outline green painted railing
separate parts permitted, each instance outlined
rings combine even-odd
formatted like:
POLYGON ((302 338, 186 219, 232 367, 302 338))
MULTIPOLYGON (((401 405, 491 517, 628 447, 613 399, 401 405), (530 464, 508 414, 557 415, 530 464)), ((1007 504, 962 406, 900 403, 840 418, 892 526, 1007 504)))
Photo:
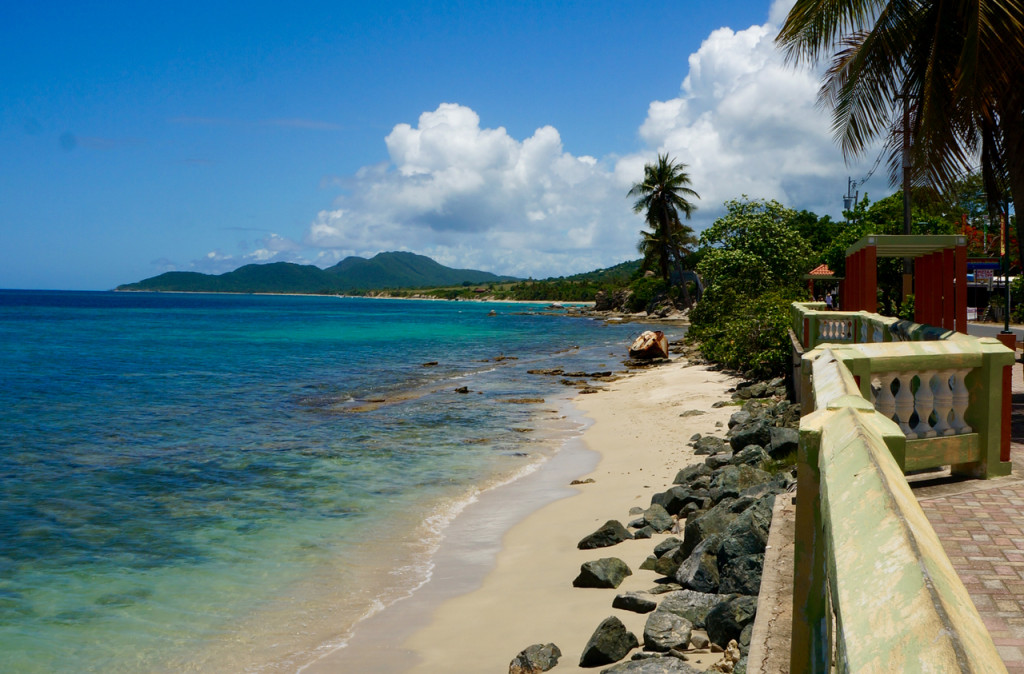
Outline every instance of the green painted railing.
POLYGON ((1009 395, 1013 352, 994 339, 978 338, 864 312, 827 312, 820 303, 793 304, 793 331, 799 347, 799 393, 804 413, 800 428, 791 672, 829 672, 831 662, 839 672, 941 671, 993 672, 1006 671, 989 635, 905 479, 906 471, 948 465, 955 474, 987 478, 1009 474, 1009 395))
POLYGON ((1006 672, 1005 666, 969 596, 910 489, 894 457, 906 452, 908 441, 903 430, 862 396, 861 387, 840 356, 827 348, 805 363, 813 372, 813 411, 801 420, 798 460, 798 487, 794 581, 794 603, 791 672, 918 672, 1006 672))

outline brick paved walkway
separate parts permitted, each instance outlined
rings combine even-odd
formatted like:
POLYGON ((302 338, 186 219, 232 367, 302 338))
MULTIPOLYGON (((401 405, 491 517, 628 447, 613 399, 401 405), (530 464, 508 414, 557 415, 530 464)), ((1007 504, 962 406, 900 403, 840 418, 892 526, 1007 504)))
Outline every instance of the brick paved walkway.
POLYGON ((944 548, 979 611, 1008 670, 1024 674, 1024 483, 1015 481, 1001 487, 989 482, 990 487, 964 493, 920 499, 920 504, 943 543, 944 548))

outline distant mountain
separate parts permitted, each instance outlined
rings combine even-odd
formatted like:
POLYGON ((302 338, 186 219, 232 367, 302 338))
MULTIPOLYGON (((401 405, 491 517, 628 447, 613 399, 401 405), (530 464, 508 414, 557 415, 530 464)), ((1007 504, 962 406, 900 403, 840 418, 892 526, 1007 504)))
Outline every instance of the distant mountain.
POLYGON ((565 280, 574 281, 607 282, 620 282, 624 284, 628 283, 640 268, 642 260, 641 259, 623 262, 611 267, 565 277, 565 280))
POLYGON ((453 269, 442 265, 428 257, 406 252, 384 252, 370 259, 350 257, 327 269, 284 262, 245 265, 233 271, 218 275, 211 275, 192 272, 169 272, 134 283, 118 286, 117 291, 157 291, 321 294, 384 289, 417 288, 513 281, 520 279, 474 270, 453 269))

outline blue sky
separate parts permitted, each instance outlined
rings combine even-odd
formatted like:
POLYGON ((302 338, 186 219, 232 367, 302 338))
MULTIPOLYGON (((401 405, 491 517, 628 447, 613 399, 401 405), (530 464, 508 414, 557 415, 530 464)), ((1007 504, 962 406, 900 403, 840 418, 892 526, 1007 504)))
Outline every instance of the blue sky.
MULTIPOLYGON (((385 3, 97 3, 4 3, 0 18, 0 288, 106 289, 173 269, 220 273, 250 262, 282 260, 329 265, 345 257, 401 249, 429 255, 445 264, 534 277, 580 272, 633 258, 640 221, 624 194, 660 150, 688 164, 700 200, 693 224, 699 230, 721 214, 723 200, 746 194, 838 216, 847 175, 862 177, 874 156, 848 168, 829 136, 827 116, 814 106, 815 73, 787 68, 770 46, 786 6, 751 0, 726 3, 647 2, 389 2, 385 3)), ((864 186, 877 198, 891 192, 880 175, 864 186)))

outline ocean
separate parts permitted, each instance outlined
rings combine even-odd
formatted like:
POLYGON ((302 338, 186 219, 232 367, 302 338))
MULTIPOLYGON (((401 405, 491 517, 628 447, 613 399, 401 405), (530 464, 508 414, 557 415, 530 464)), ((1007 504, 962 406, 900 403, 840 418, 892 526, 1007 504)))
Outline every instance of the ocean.
POLYGON ((481 491, 531 472, 583 427, 566 402, 575 391, 555 376, 529 374, 526 370, 562 367, 568 372, 619 370, 629 342, 642 328, 538 313, 542 306, 325 297, 33 291, 0 292, 0 672, 153 672, 296 671, 320 654, 343 646, 361 620, 413 592, 430 577, 431 559, 448 524, 481 491))

